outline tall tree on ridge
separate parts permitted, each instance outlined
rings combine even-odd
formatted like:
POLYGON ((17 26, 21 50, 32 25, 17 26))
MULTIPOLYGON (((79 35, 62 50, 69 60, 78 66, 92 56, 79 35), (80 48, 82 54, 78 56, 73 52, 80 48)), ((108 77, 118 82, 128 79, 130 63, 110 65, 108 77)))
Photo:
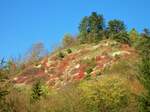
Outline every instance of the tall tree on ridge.
POLYGON ((80 34, 79 39, 80 37, 81 42, 83 42, 83 43, 87 41, 93 42, 98 41, 102 38, 99 37, 101 36, 101 32, 103 31, 105 25, 104 24, 104 19, 102 15, 98 15, 96 12, 92 12, 92 14, 88 17, 84 17, 80 24, 79 28, 80 34))

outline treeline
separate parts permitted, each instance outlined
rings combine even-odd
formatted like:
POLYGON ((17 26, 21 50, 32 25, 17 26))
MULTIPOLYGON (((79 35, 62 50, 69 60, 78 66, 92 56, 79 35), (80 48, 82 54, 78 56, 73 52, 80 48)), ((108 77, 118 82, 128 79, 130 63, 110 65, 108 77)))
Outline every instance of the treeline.
POLYGON ((75 37, 72 36, 68 34, 64 36, 62 44, 63 44, 63 47, 67 47, 73 45, 79 44, 92 43, 97 43, 102 40, 105 39, 113 39, 119 42, 131 45, 131 44, 135 44, 136 42, 140 40, 140 37, 147 38, 149 38, 150 36, 150 32, 148 28, 144 28, 142 33, 137 32, 135 28, 131 29, 131 31, 129 31, 128 32, 127 27, 123 21, 121 20, 116 19, 108 21, 107 25, 103 16, 103 15, 95 13, 97 12, 92 12, 90 16, 86 16, 82 19, 80 24, 79 25, 79 34, 75 37))

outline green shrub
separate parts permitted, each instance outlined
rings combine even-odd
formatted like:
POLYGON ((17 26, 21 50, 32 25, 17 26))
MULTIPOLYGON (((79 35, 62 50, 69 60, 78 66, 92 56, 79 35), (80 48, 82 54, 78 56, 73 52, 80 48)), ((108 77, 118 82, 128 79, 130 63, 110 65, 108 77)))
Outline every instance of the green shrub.
POLYGON ((93 69, 89 67, 86 69, 86 73, 89 74, 93 71, 93 69))
POLYGON ((89 80, 91 79, 91 75, 89 74, 87 74, 84 79, 89 80))
POLYGON ((140 103, 140 112, 149 112, 150 110, 150 48, 149 50, 150 46, 150 38, 145 38, 148 37, 144 34, 146 36, 144 36, 137 41, 137 43, 136 47, 139 52, 140 56, 141 56, 141 60, 139 64, 139 79, 145 88, 147 92, 142 94, 139 98, 140 100, 139 99, 140 103))
POLYGON ((40 79, 38 80, 37 81, 33 86, 32 88, 31 101, 37 101, 41 99, 43 97, 47 96, 48 94, 48 88, 47 88, 45 84, 44 86, 44 84, 40 79))
POLYGON ((111 38, 117 41, 118 42, 128 44, 130 45, 131 44, 129 36, 127 32, 118 32, 120 33, 113 34, 111 38))
POLYGON ((60 52, 58 53, 58 57, 62 59, 63 58, 65 57, 64 53, 60 52))
POLYGON ((136 101, 130 92, 129 88, 127 85, 126 80, 119 77, 113 76, 104 76, 106 77, 101 77, 101 79, 96 82, 94 81, 86 81, 81 84, 80 83, 80 88, 82 91, 81 102, 86 106, 87 112, 120 112, 124 111, 125 112, 129 110, 129 108, 125 108, 129 106, 130 107, 134 110, 135 109, 136 111, 137 107, 136 106, 134 107, 131 106, 131 102, 133 99, 133 101, 136 105, 136 101))
POLYGON ((149 55, 150 57, 150 52, 148 51, 150 51, 148 47, 145 47, 145 49, 142 49, 142 58, 139 68, 140 77, 139 78, 141 82, 142 82, 144 86, 147 91, 146 93, 140 96, 140 112, 150 112, 150 59, 149 55))
POLYGON ((72 51, 69 47, 67 50, 68 55, 69 54, 73 52, 72 51))

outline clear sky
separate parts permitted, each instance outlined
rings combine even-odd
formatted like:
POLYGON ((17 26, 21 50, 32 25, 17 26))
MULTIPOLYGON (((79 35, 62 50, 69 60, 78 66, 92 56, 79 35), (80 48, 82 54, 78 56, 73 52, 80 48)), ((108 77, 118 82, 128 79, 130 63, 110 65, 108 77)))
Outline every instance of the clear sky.
POLYGON ((0 0, 0 57, 5 57, 16 56, 22 54, 34 43, 39 42, 43 42, 48 50, 51 50, 53 46, 60 42, 64 34, 69 33, 76 35, 78 32, 78 26, 82 18, 83 17, 90 14, 91 12, 95 11, 99 13, 104 15, 106 22, 111 19, 117 18, 122 20, 127 24, 128 30, 134 27, 140 32, 144 27, 150 28, 150 0, 0 0))

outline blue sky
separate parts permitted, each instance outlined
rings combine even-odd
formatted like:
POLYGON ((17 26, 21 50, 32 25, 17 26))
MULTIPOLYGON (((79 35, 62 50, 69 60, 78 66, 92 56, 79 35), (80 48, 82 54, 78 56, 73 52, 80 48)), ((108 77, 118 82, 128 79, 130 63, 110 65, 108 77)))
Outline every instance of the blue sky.
POLYGON ((104 15, 106 22, 110 20, 115 18, 123 20, 126 24, 129 30, 134 27, 139 31, 146 27, 150 29, 150 12, 149 14, 150 8, 150 0, 0 0, 0 57, 5 57, 16 56, 25 53, 30 46, 34 43, 39 42, 43 42, 48 50, 50 50, 60 42, 64 34, 69 33, 74 34, 72 35, 77 35, 78 31, 78 26, 82 18, 83 17, 90 14, 91 12, 95 11, 99 13, 104 15))

